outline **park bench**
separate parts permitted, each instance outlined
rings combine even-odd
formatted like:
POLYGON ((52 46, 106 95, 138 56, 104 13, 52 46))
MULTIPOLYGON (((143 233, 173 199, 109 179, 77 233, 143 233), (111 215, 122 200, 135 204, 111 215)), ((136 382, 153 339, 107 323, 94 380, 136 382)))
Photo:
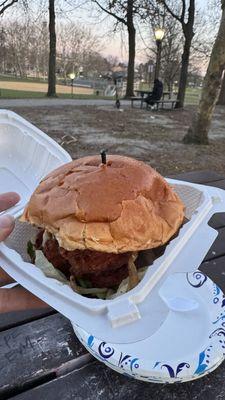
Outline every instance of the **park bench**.
MULTIPOLYGON (((164 100, 163 98, 163 100, 159 100, 155 102, 157 112, 160 109, 158 108, 165 109, 164 106, 164 105, 168 105, 172 107, 166 107, 166 109, 171 110, 173 110, 174 109, 177 102, 177 100, 175 99, 171 100, 173 99, 164 100)), ((149 109, 150 109, 150 106, 147 102, 146 104, 146 108, 149 109)))
POLYGON ((132 109, 134 107, 134 103, 135 101, 140 102, 140 108, 144 108, 143 107, 144 98, 139 96, 140 97, 136 96, 132 96, 130 100, 131 100, 131 105, 132 109))
MULTIPOLYGON (((171 106, 170 108, 166 107, 166 109, 170 109, 172 110, 174 109, 177 102, 177 100, 175 99, 167 99, 165 100, 164 98, 155 102, 157 112, 160 109, 158 108, 165 109, 164 106, 165 105, 171 106)), ((149 109, 150 109, 150 105, 148 103, 145 103, 144 99, 143 95, 142 97, 138 96, 134 96, 130 98, 131 102, 131 106, 133 109, 134 105, 134 102, 140 102, 140 107, 142 110, 144 102, 146 105, 146 108, 149 109)))

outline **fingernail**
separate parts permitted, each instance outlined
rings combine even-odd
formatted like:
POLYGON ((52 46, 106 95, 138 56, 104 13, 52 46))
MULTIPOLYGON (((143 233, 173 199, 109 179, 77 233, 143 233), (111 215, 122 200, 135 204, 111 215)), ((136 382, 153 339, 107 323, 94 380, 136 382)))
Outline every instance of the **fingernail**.
POLYGON ((0 229, 7 229, 11 227, 14 221, 14 218, 9 215, 5 215, 5 216, 0 217, 0 229))

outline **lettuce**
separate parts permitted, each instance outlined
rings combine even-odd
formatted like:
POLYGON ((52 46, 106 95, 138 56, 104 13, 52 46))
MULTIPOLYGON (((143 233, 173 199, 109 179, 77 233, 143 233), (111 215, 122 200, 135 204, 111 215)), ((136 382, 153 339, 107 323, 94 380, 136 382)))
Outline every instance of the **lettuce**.
POLYGON ((35 260, 35 264, 47 277, 54 278, 63 283, 68 284, 69 284, 69 282, 63 273, 54 267, 46 258, 41 250, 36 250, 35 254, 36 254, 35 260))

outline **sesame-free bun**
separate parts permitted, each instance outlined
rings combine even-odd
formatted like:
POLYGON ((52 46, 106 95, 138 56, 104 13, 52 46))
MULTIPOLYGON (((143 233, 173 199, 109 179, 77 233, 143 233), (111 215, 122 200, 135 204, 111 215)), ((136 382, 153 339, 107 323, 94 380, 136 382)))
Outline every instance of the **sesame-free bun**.
POLYGON ((101 164, 100 156, 89 156, 71 162, 56 169, 43 179, 33 194, 20 220, 29 222, 54 234, 60 246, 68 250, 85 249, 111 253, 119 253, 131 251, 137 251, 156 247, 166 243, 180 227, 184 218, 184 205, 168 183, 153 169, 149 165, 131 158, 111 154, 107 159, 107 164, 101 164))

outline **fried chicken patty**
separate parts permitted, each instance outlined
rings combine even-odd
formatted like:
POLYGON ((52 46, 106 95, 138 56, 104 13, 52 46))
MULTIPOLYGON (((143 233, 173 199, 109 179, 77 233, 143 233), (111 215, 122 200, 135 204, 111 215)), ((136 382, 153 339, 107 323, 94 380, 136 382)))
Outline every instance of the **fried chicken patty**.
POLYGON ((86 279, 91 282, 94 287, 106 287, 110 288, 119 285, 122 280, 128 276, 128 270, 127 265, 131 253, 128 252, 119 254, 105 253, 88 250, 80 250, 68 251, 60 247, 59 246, 57 240, 53 237, 47 240, 42 244, 44 231, 43 230, 38 233, 36 240, 36 248, 41 249, 48 260, 54 267, 64 273, 69 280, 71 275, 77 278, 81 278, 86 279))

